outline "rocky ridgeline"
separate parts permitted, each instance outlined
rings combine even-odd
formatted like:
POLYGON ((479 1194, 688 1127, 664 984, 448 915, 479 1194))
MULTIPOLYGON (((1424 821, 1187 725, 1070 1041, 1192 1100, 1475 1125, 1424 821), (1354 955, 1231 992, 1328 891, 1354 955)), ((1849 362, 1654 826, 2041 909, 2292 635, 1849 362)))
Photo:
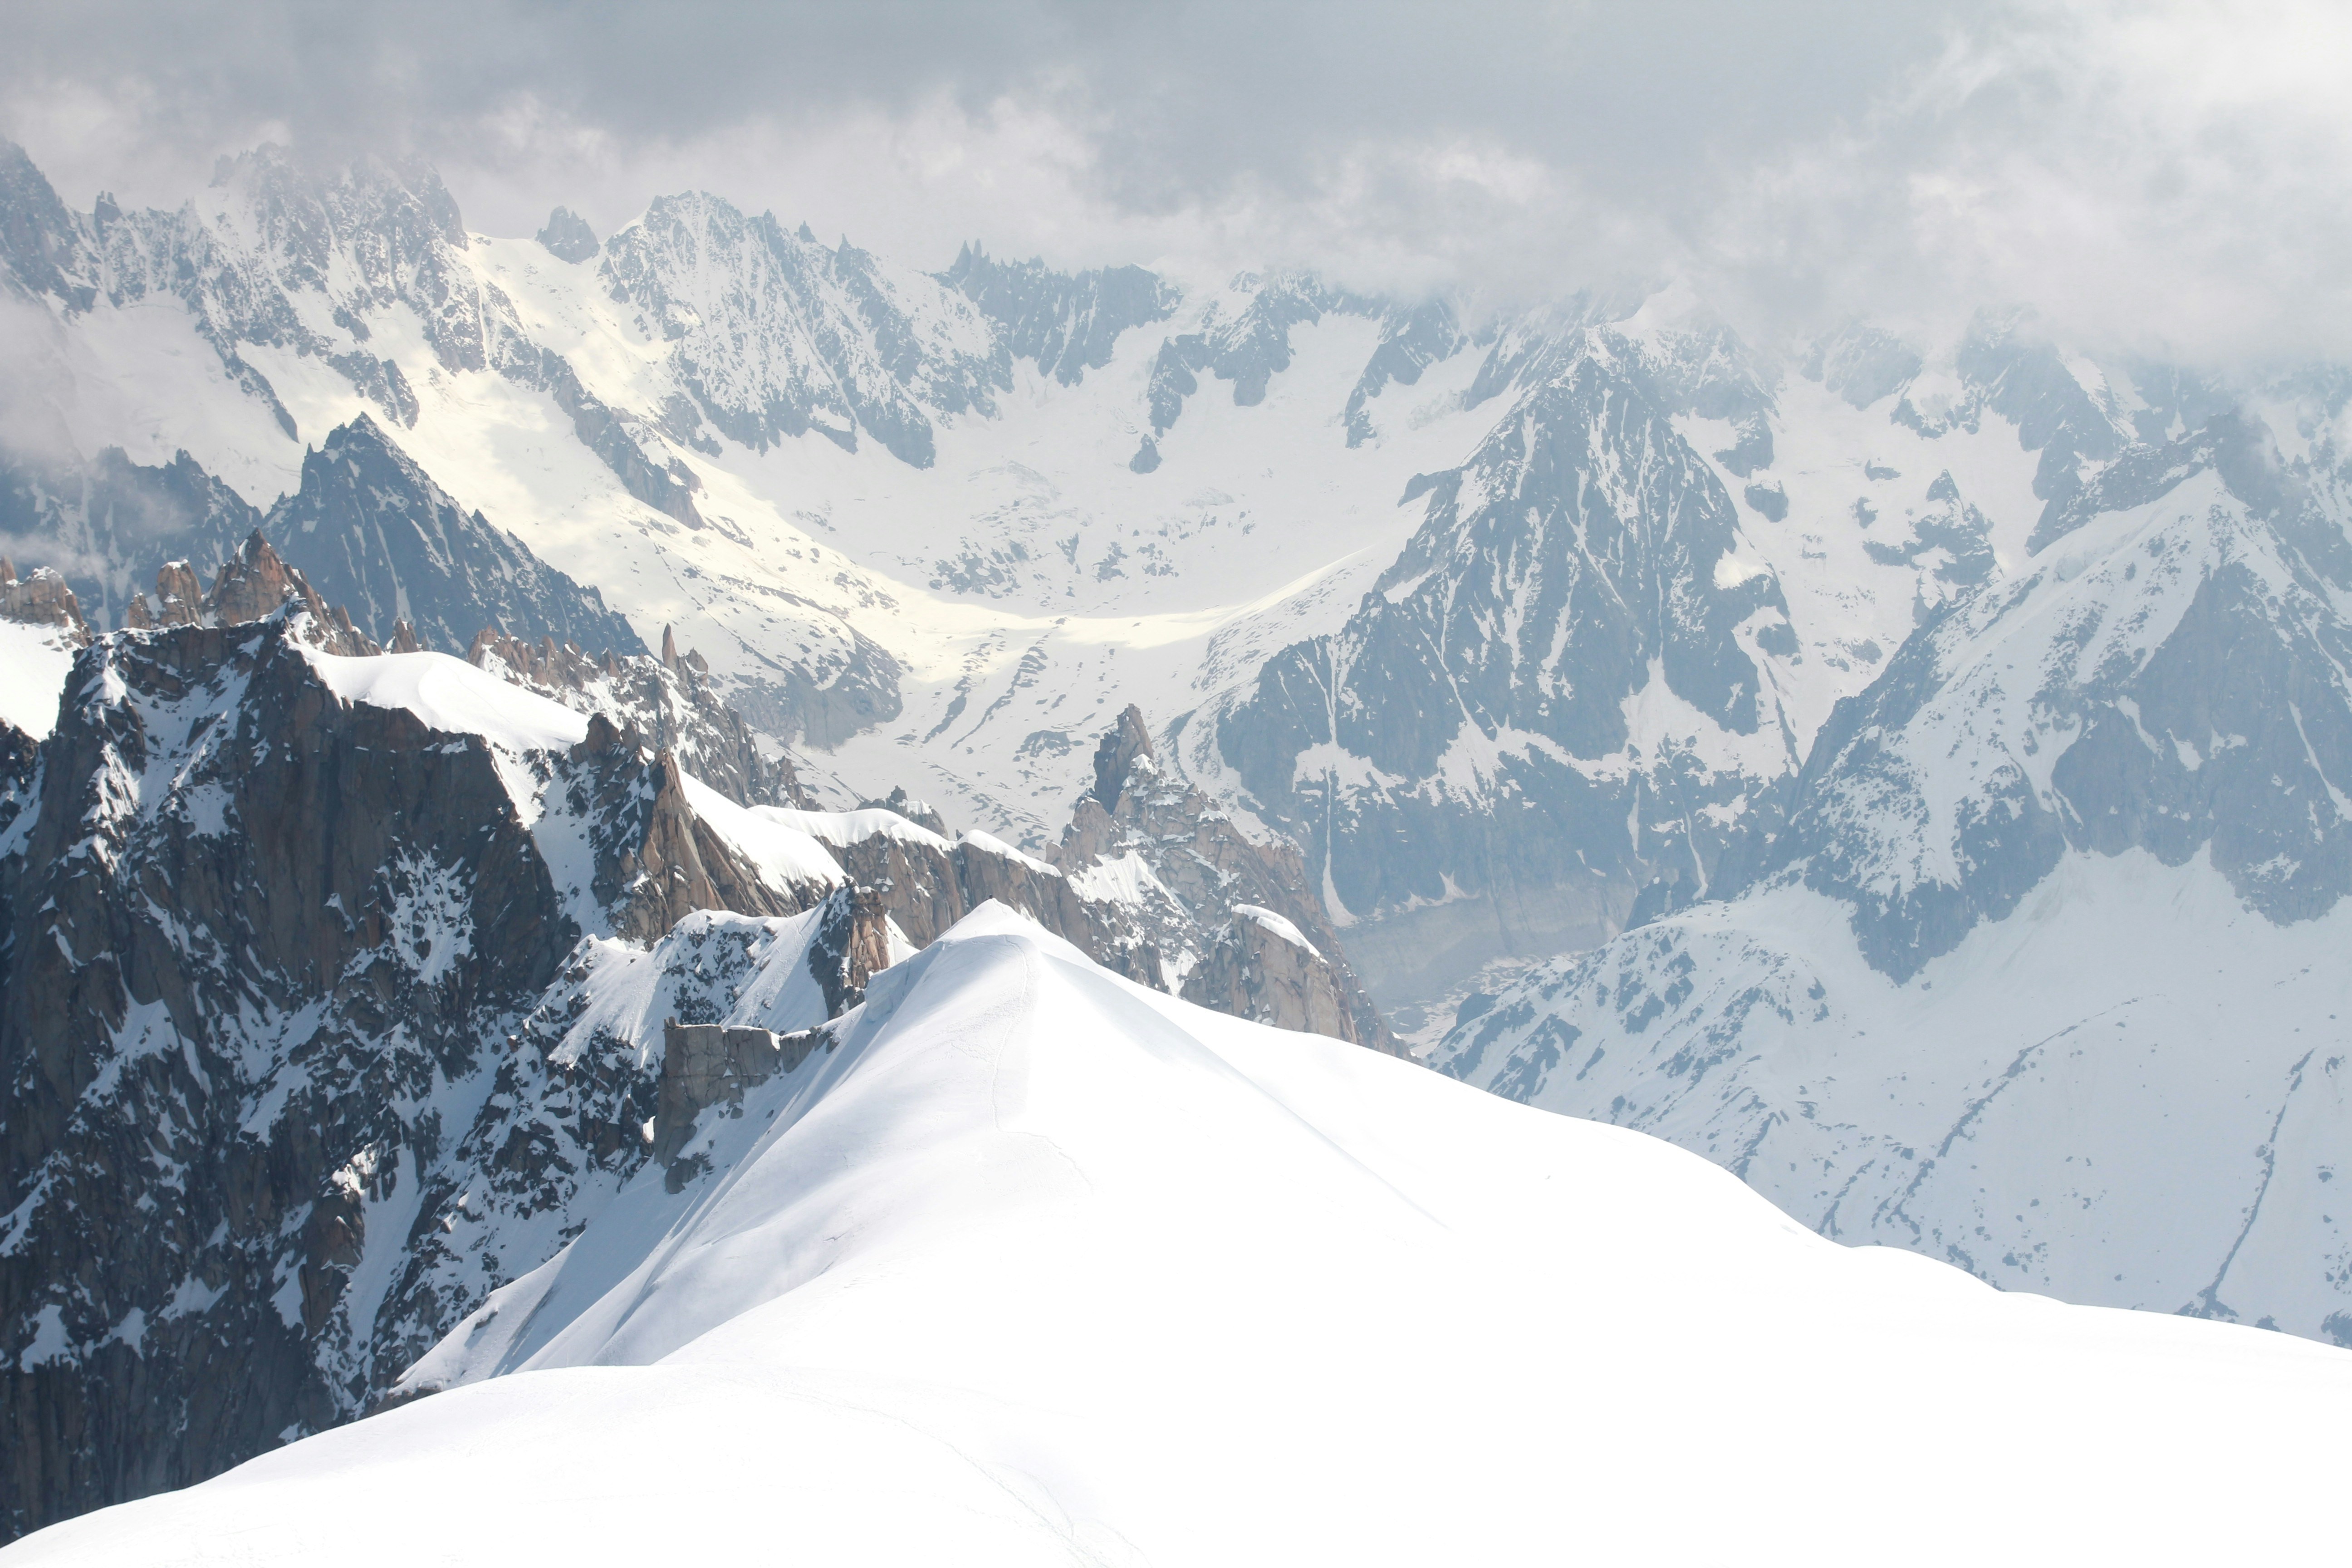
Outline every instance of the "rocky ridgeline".
MULTIPOLYGON (((358 629, 341 606, 329 607, 302 574, 289 567, 257 529, 224 563, 210 591, 203 590, 194 569, 184 560, 168 563, 159 570, 153 595, 133 595, 126 605, 125 626, 131 630, 153 631, 180 627, 220 628, 257 623, 287 611, 299 614, 299 636, 321 651, 349 657, 374 656, 384 650, 358 629)), ((395 628, 395 642, 415 643, 404 622, 395 628)))
MULTIPOLYGON (((0 848, 8 918, 0 1048, 9 1113, 0 1135, 0 1418, 11 1434, 0 1491, 10 1530, 209 1474, 282 1439, 362 1411, 408 1350, 437 1336, 426 1238, 473 1182, 464 1162, 495 1051, 538 1006, 583 939, 656 941, 697 909, 779 918, 823 904, 841 880, 820 855, 795 868, 713 827, 675 758, 594 714, 578 743, 520 752, 496 740, 432 728, 407 708, 345 699, 320 657, 381 651, 255 534, 203 593, 184 564, 166 567, 124 631, 96 638, 76 659, 57 730, 40 747, 9 747, 16 812, 0 848)), ((20 600, 53 614, 71 607, 35 578, 20 600)))
MULTIPOLYGON (((0 1142, 0 1506, 10 1533, 94 1506, 199 1479, 272 1446, 373 1409, 403 1369, 495 1289, 547 1259, 652 1160, 677 1184, 698 1176, 687 1142, 695 1125, 861 1000, 868 979, 992 898, 1024 911, 1121 972, 1255 1018, 1393 1048, 1344 966, 1292 853, 1255 845, 1192 793, 1162 781, 1136 712, 1102 746, 1096 785, 1051 861, 971 832, 951 839, 923 808, 807 812, 788 763, 761 755, 688 655, 588 657, 573 646, 482 635, 466 664, 357 663, 383 651, 253 533, 206 588, 179 562, 76 656, 56 731, 42 743, 11 734, 0 808, 0 1072, 10 1110, 0 1142)), ((78 625, 71 590, 42 574, 0 585, 17 614, 78 625)))
POLYGON ((602 713, 642 744, 673 753, 684 770, 740 804, 798 806, 808 804, 789 755, 761 751, 742 717, 720 700, 709 680, 708 663, 691 650, 680 656, 667 627, 660 657, 604 651, 592 658, 575 644, 543 637, 535 645, 487 626, 476 637, 466 658, 474 665, 583 713, 602 713))

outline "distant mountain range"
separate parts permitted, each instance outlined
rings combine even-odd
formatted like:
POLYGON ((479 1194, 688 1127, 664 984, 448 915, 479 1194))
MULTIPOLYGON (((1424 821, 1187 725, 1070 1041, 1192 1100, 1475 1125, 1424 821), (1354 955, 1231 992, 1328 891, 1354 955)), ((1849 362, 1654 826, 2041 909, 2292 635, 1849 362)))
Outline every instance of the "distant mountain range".
MULTIPOLYGON (((359 1411, 486 1293, 540 1266, 662 1142, 658 973, 770 976, 678 1024, 799 1032, 991 896, 1032 910, 1108 968, 1234 1012, 1391 1047, 1505 1096, 1657 1133, 1718 1162, 1824 1234, 1918 1249, 2005 1287, 2251 1322, 2352 1345, 2352 1250, 2335 1196, 2352 1134, 2336 952, 2352 874, 2352 369, 2318 363, 2237 377, 2080 351, 2021 310, 1980 313, 1951 341, 1914 342, 1863 321, 1812 342, 1748 342, 1681 284, 1495 315, 1445 299, 1372 297, 1299 271, 1198 279, 961 254, 930 273, 696 191, 662 197, 609 237, 559 207, 535 239, 474 234, 431 170, 372 161, 324 176, 268 148, 230 161, 178 210, 68 209, 21 151, 0 147, 0 549, 9 556, 13 822, 0 854, 15 928, 0 1269, 0 1338, 29 1410, 96 1411, 148 1363, 237 1454, 359 1411), (199 1194, 163 1249, 78 1306, 44 1269, 81 1244, 39 1184, 62 1148, 87 1184, 139 1158, 111 1126, 190 1128, 155 1170, 264 1172, 199 1194), (308 746, 339 748, 349 780, 287 774, 307 844, 349 812, 403 814, 316 882, 258 883, 260 821, 202 790, 260 790, 308 746), (318 638, 467 657, 443 708, 322 689, 318 638), (205 605, 258 531, 310 586, 313 636, 205 605), (270 1396, 201 1412, 206 1356, 267 1339, 270 1396), (256 938, 288 899, 306 912, 281 951, 256 938), (89 647, 45 609, 72 592, 89 647)), ((47 1511, 197 1474, 72 1469, 68 1414, 11 1482, 47 1511)), ((706 1088, 744 1069, 726 1035, 686 1040, 706 1088)))

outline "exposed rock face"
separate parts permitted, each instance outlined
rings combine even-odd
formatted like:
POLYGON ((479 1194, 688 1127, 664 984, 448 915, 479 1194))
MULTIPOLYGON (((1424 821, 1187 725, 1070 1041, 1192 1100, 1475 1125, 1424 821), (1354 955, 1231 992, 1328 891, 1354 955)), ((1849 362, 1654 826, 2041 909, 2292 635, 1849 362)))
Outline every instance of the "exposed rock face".
POLYGON ((592 659, 579 647, 543 637, 536 646, 486 627, 477 636, 467 654, 468 661, 583 713, 602 713, 625 736, 643 747, 673 753, 680 768, 741 805, 805 805, 795 769, 786 752, 763 753, 743 719, 718 697, 709 681, 707 665, 691 651, 681 657, 666 627, 663 656, 604 654, 592 659))
MULTIPOLYGON (((1288 840, 1253 838, 1201 791, 1163 773, 1141 711, 1130 705, 1097 749, 1095 789, 1080 802, 1054 858, 1080 896, 1109 906, 1097 920, 1106 950, 1155 951, 1164 973, 1187 997, 1278 1026, 1320 1033, 1388 1051, 1402 1051, 1341 955, 1340 937, 1310 889, 1303 858, 1288 840), (1267 928, 1233 911, 1251 906, 1295 930, 1309 946, 1298 955, 1260 949, 1267 928), (1295 985, 1243 978, 1244 973, 1295 973, 1295 985), (1213 960, 1212 973, 1195 984, 1193 973, 1213 960)), ((1091 948, 1098 962, 1122 967, 1091 948)))
MULTIPOLYGON (((649 775, 633 780, 627 807, 619 813, 609 850, 600 847, 595 888, 601 900, 614 909, 613 926, 618 935, 646 942, 667 934, 686 913, 722 908, 751 914, 783 914, 805 906, 800 889, 775 887, 688 803, 685 780, 673 755, 664 751, 654 759, 649 775)), ((621 752, 625 777, 635 762, 634 749, 598 715, 593 719, 584 752, 621 752)))
POLYGON ((1343 987, 1344 975, 1286 921, 1255 906, 1240 906, 1224 935, 1184 980, 1183 998, 1234 1016, 1365 1044, 1352 1005, 1360 1001, 1343 987))
POLYGON ((76 595, 61 576, 47 568, 38 568, 20 578, 14 563, 0 555, 0 618, 28 624, 60 627, 75 643, 87 645, 91 635, 80 614, 76 595))
POLYGON ((0 1329, 10 1361, 0 1383, 8 1444, 3 1507, 13 1530, 132 1494, 188 1483, 361 1405, 376 1377, 370 1333, 385 1280, 362 1265, 403 1239, 364 1235, 361 1209, 411 1182, 446 1133, 446 1088, 546 984, 572 938, 486 748, 435 736, 406 712, 341 705, 297 647, 308 616, 104 638, 76 666, 74 702, 46 746, 37 804, 11 831, 16 888, 0 1048, 10 1113, 0 1137, 0 1193, 10 1211, 0 1246, 0 1329))
POLYGON ((656 1127, 651 1158, 666 1164, 691 1137, 698 1113, 714 1106, 739 1107, 744 1092, 780 1072, 793 1072, 825 1037, 818 1029, 782 1034, 763 1027, 709 1024, 682 1026, 672 1020, 665 1021, 656 1127))
POLYGON ((516 538, 457 505, 365 414, 331 432, 321 448, 305 458, 300 489, 271 508, 265 527, 295 558, 325 598, 349 608, 358 623, 378 639, 390 639, 395 622, 405 621, 423 646, 457 652, 484 626, 630 655, 646 651, 625 618, 606 609, 600 594, 541 562, 516 538))
MULTIPOLYGON (((10 1532, 100 1503, 199 1479, 278 1441, 352 1415, 499 1277, 500 1252, 459 1249, 450 1229, 489 1168, 548 1181, 518 1146, 467 1140, 507 1063, 496 1042, 520 1039, 551 1005, 568 954, 604 931, 658 941, 700 907, 785 916, 824 900, 840 879, 812 844, 798 877, 710 826, 669 753, 643 750, 598 715, 570 750, 502 755, 499 742, 430 728, 410 710, 342 700, 316 660, 377 650, 255 534, 195 603, 184 567, 165 571, 159 598, 173 625, 100 637, 79 656, 58 727, 36 753, 19 736, 0 748, 0 889, 8 894, 7 969, 0 1001, 0 1075, 11 1110, 0 1135, 0 1426, 16 1434, 0 1473, 0 1514, 10 1532)), ((643 1143, 621 1144, 643 1072, 627 1073, 577 1125, 569 1186, 642 1160, 643 1143)))
POLYGON ((129 629, 152 630, 168 626, 203 625, 205 613, 202 586, 194 569, 185 561, 166 562, 156 570, 154 595, 133 594, 125 605, 125 625, 129 629))

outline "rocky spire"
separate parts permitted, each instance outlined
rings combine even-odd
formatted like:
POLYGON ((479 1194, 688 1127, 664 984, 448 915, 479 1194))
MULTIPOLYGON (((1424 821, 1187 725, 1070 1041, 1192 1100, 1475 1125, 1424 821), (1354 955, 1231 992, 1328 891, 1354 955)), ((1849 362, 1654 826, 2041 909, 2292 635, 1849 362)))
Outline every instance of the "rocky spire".
POLYGON ((1095 757, 1096 784, 1092 794, 1107 811, 1116 811, 1120 795, 1139 760, 1157 769, 1149 728, 1139 707, 1130 703, 1120 714, 1115 728, 1099 742, 1095 757))
POLYGON ((678 668, 679 660, 672 626, 665 625, 660 657, 662 664, 666 668, 675 671, 678 668))
POLYGON ((289 599, 314 596, 257 528, 222 567, 207 599, 206 607, 223 624, 241 624, 262 619, 278 611, 289 599))
POLYGON ((36 568, 29 575, 20 578, 12 561, 0 555, 0 618, 37 625, 52 625, 65 628, 75 642, 87 645, 91 635, 79 610, 78 599, 60 575, 47 567, 36 568))

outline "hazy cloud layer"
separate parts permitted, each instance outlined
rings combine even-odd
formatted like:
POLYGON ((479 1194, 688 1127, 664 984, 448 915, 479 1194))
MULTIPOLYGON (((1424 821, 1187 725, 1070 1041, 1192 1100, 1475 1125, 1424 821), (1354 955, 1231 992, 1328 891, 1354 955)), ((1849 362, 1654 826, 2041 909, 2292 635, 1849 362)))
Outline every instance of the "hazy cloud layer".
POLYGON ((1591 284, 1681 275, 1750 330, 1803 330, 1862 310, 1936 333, 1980 303, 2029 302, 2085 342, 2218 360, 2352 353, 2352 120, 2339 107, 2352 68, 2352 21, 2340 5, 1738 4, 1319 5, 617 6, 515 0, 347 8, 279 4, 5 5, 0 121, 79 205, 107 187, 127 201, 172 204, 204 180, 215 156, 268 138, 326 160, 369 151, 421 154, 439 165, 477 229, 527 234, 561 201, 608 233, 657 192, 698 185, 925 266, 942 266, 963 237, 1071 265, 1135 259, 1211 272, 1243 265, 1316 264, 1353 283, 1530 300, 1591 284))

